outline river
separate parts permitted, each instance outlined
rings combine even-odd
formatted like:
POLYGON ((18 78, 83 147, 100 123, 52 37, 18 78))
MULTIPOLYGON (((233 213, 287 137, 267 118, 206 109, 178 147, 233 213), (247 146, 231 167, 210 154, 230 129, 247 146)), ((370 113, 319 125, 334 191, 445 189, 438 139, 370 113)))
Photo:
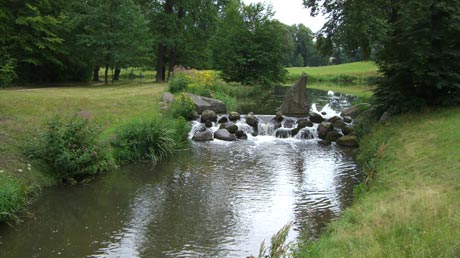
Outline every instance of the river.
MULTIPOLYGON (((293 223, 289 237, 289 241, 294 241, 300 236, 318 236, 326 224, 338 216, 342 210, 352 202, 354 186, 359 182, 360 173, 354 160, 354 151, 334 145, 328 146, 319 145, 316 139, 301 140, 293 138, 279 139, 269 134, 255 137, 250 136, 248 140, 232 142, 215 141, 204 143, 191 142, 187 149, 170 159, 155 165, 137 165, 125 167, 103 176, 88 184, 73 186, 62 186, 45 190, 30 208, 30 216, 14 228, 3 225, 0 229, 0 257, 229 257, 257 256, 260 244, 264 240, 268 242, 272 235, 288 223, 293 223)), ((331 116, 350 104, 352 97, 328 92, 313 91, 310 97, 314 103, 312 108, 331 116)), ((280 104, 275 96, 275 105, 280 104)))

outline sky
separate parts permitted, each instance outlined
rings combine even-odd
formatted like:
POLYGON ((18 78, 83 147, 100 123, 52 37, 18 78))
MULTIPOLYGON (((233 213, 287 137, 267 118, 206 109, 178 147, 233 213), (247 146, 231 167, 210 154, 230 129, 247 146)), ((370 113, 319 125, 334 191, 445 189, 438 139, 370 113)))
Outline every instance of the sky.
POLYGON ((304 8, 301 0, 242 0, 246 4, 261 2, 264 3, 271 3, 275 12, 274 18, 277 19, 283 23, 290 25, 302 23, 306 26, 310 28, 313 32, 317 32, 321 28, 325 21, 325 17, 319 15, 316 17, 310 17, 310 11, 304 8))

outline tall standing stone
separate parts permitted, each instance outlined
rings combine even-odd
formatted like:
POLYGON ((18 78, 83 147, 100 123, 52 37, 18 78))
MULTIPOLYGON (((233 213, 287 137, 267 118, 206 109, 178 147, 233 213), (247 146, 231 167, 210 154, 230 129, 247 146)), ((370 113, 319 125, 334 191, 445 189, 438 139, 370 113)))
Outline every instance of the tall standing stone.
POLYGON ((307 76, 304 72, 300 79, 291 87, 286 96, 280 109, 280 111, 283 115, 292 116, 306 116, 309 111, 309 104, 306 86, 307 84, 307 76))

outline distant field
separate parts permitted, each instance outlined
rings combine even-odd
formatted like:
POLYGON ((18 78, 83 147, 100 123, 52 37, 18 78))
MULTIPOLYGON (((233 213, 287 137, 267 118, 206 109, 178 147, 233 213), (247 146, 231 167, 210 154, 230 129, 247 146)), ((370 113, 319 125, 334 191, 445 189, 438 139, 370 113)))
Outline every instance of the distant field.
POLYGON ((335 65, 316 67, 293 67, 287 69, 290 74, 300 74, 304 72, 310 75, 316 76, 321 75, 376 75, 378 70, 378 69, 374 62, 355 62, 353 63, 349 63, 345 64, 335 65))
POLYGON ((376 65, 372 62, 357 62, 345 64, 336 65, 317 67, 299 67, 287 68, 288 72, 288 81, 290 82, 294 81, 301 76, 302 72, 305 72, 309 77, 309 82, 315 83, 316 82, 325 82, 343 84, 369 84, 372 80, 378 76, 378 70, 376 65))

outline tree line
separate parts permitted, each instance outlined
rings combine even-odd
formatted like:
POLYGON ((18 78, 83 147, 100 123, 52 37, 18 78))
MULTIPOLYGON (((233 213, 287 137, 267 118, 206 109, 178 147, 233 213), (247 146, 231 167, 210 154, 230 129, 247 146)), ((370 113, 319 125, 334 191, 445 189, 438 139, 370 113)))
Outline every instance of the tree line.
POLYGON ((282 80, 285 66, 315 66, 328 64, 329 58, 316 51, 313 31, 302 25, 289 26, 273 19, 273 12, 269 6, 262 4, 245 5, 238 0, 55 0, 1 0, 0 13, 0 84, 5 85, 17 82, 43 82, 99 80, 99 71, 103 71, 105 83, 111 78, 117 80, 121 68, 148 66, 156 70, 156 78, 157 82, 166 81, 176 65, 201 69, 221 69, 226 79, 248 83, 268 81, 275 82, 282 80))
POLYGON ((310 9, 313 15, 323 12, 330 17, 318 35, 317 44, 323 53, 333 53, 337 48, 354 55, 358 54, 367 59, 371 58, 376 61, 382 76, 377 85, 375 92, 376 115, 386 112, 392 114, 414 110, 427 106, 444 106, 460 104, 460 0, 407 0, 403 1, 391 0, 376 0, 372 1, 362 0, 304 0, 304 5, 310 9))

